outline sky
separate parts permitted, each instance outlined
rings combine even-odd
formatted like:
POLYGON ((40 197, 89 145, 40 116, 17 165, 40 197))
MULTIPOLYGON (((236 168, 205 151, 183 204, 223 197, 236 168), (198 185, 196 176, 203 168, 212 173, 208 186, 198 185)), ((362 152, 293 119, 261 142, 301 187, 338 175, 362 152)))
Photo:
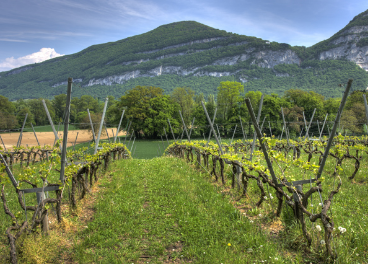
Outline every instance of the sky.
POLYGON ((229 0, 98 0, 0 0, 0 7, 1 12, 0 21, 0 72, 5 71, 25 65, 43 61, 54 57, 76 53, 92 45, 115 41, 150 31, 162 25, 174 22, 192 20, 219 29, 239 34, 258 37, 266 40, 303 46, 310 46, 330 37, 344 27, 358 14, 368 9, 368 0, 229 0))

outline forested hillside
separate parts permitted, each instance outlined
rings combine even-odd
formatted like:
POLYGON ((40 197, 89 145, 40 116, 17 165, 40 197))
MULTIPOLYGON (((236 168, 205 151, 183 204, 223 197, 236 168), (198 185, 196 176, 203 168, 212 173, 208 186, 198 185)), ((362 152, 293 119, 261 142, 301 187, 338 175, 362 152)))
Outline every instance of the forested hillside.
POLYGON ((77 53, 60 57, 36 64, 24 66, 7 72, 0 72, 0 94, 12 100, 32 98, 51 98, 66 91, 66 79, 72 76, 78 87, 73 91, 73 96, 89 95, 104 97, 108 95, 119 97, 126 91, 138 85, 145 86, 158 86, 168 93, 177 87, 190 87, 197 93, 202 92, 206 95, 213 93, 222 81, 230 80, 242 82, 247 92, 252 90, 283 95, 286 90, 298 88, 309 91, 316 91, 327 97, 341 97, 342 88, 337 86, 349 78, 354 79, 354 89, 363 90, 368 86, 368 59, 365 54, 368 50, 368 10, 356 17, 344 28, 330 38, 309 48, 289 45, 284 43, 270 42, 259 38, 235 34, 212 28, 194 21, 179 22, 161 26, 149 32, 114 42, 91 46, 77 53))

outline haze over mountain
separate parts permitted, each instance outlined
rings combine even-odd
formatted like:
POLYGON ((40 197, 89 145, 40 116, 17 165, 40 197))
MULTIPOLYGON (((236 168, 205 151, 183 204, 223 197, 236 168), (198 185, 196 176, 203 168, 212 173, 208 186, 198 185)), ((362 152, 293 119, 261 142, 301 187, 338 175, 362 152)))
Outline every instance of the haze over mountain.
POLYGON ((198 92, 215 94, 220 81, 231 80, 242 82, 247 90, 257 90, 267 93, 283 94, 286 89, 297 88, 315 91, 329 97, 339 97, 343 88, 337 85, 346 82, 349 77, 354 79, 354 89, 362 90, 368 86, 368 10, 357 16, 346 26, 330 38, 310 47, 293 46, 283 43, 271 42, 258 38, 235 34, 212 28, 194 21, 184 21, 161 26, 149 32, 114 42, 91 46, 77 53, 48 60, 44 62, 25 66, 0 73, 0 94, 12 100, 43 97, 47 98, 66 92, 67 77, 74 77, 73 97, 85 94, 102 97, 109 95, 120 97, 127 90, 139 85, 159 86, 169 93, 176 87, 187 86, 198 92))

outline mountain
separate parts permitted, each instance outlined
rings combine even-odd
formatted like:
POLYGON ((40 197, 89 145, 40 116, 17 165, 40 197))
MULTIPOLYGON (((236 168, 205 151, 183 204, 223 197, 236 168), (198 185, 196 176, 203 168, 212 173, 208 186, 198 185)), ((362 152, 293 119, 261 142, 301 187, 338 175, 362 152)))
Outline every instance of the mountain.
POLYGON ((161 26, 149 32, 114 42, 91 46, 77 53, 48 60, 44 62, 25 66, 5 72, 0 72, 0 94, 12 100, 31 98, 49 98, 65 92, 68 77, 74 77, 73 97, 88 94, 100 97, 111 95, 119 98, 127 90, 139 85, 159 86, 169 93, 176 87, 185 86, 190 87, 198 93, 215 94, 220 81, 233 80, 242 82, 247 90, 259 90, 266 93, 283 94, 285 90, 296 88, 315 91, 329 97, 340 97, 343 87, 338 88, 338 84, 346 82, 349 77, 354 79, 354 89, 363 90, 368 84, 368 15, 368 10, 357 16, 345 27, 330 38, 318 43, 311 47, 291 46, 287 44, 267 41, 259 38, 235 34, 212 28, 194 21, 184 21, 161 26))

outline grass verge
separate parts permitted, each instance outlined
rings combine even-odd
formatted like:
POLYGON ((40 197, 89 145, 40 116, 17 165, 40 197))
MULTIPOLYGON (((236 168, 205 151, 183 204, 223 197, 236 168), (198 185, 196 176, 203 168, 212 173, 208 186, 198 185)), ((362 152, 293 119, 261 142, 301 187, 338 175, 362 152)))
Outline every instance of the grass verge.
POLYGON ((271 263, 280 263, 291 262, 289 257, 279 254, 282 250, 280 246, 269 239, 260 228, 242 215, 214 186, 199 173, 187 165, 184 161, 172 158, 158 158, 150 160, 125 160, 112 164, 115 166, 111 181, 101 184, 104 188, 99 194, 94 220, 78 235, 82 240, 75 248, 75 260, 79 263, 231 263, 250 263, 264 261, 271 263))

